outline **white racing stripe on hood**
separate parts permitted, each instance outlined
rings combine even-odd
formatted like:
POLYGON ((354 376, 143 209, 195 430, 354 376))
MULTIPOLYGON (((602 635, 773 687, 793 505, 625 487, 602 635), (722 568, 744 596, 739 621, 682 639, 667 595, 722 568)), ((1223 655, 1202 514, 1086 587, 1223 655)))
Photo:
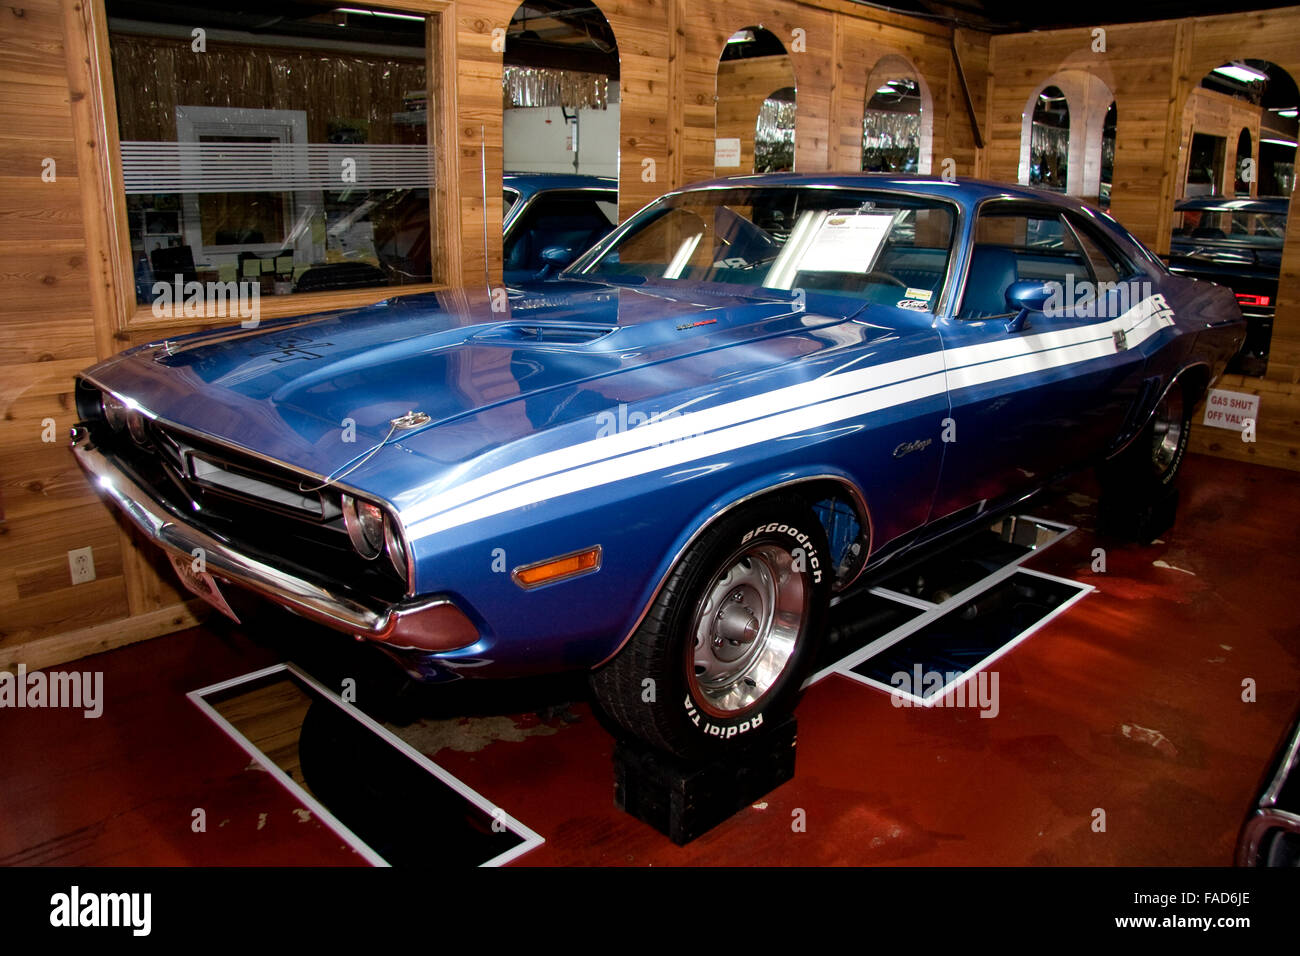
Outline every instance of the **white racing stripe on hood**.
POLYGON ((415 539, 552 498, 855 418, 873 412, 955 390, 1047 370, 1115 354, 1114 332, 1123 331, 1130 349, 1174 323, 1164 297, 1156 294, 1142 301, 1119 317, 1102 323, 943 350, 856 371, 830 375, 704 410, 661 420, 521 461, 476 478, 403 512, 409 538, 415 539))

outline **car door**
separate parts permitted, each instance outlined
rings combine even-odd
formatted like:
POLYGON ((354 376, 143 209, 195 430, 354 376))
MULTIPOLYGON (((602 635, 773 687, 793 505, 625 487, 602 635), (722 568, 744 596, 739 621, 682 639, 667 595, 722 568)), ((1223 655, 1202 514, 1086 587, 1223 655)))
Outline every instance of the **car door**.
POLYGON ((951 412, 945 435, 943 471, 933 514, 936 519, 1017 496, 1102 452, 1119 429, 1140 388, 1145 357, 1115 330, 1129 325, 1142 298, 1144 274, 1080 216, 1056 205, 997 199, 981 205, 974 224, 964 287, 953 317, 940 319, 951 412), (1041 309, 1022 316, 1007 305, 1006 294, 1013 282, 1048 282, 1054 292, 1041 309))

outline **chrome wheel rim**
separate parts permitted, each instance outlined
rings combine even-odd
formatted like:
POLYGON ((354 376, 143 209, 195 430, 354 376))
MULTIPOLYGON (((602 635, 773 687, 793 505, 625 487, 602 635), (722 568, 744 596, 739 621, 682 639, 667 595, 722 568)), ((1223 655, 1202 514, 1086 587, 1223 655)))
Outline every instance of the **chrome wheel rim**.
POLYGON ((733 717, 751 708, 771 690, 788 667, 802 632, 808 606, 808 591, 803 573, 795 569, 793 556, 781 547, 760 543, 736 553, 708 585, 696 611, 687 648, 687 673, 693 695, 703 710, 717 717, 733 717))
POLYGON ((1165 475, 1173 465, 1177 457, 1184 430, 1183 402, 1181 390, 1175 387, 1166 394, 1155 411, 1153 422, 1154 427, 1152 457, 1158 475, 1165 475))

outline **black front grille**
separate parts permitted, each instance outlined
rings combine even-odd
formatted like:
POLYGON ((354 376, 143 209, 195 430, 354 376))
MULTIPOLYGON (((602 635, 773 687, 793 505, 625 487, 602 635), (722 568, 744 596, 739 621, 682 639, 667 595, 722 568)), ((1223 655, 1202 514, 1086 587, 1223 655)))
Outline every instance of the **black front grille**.
POLYGON ((407 589, 384 554, 371 561, 361 557, 351 545, 341 516, 341 493, 333 487, 319 488, 319 480, 168 424, 149 421, 145 427, 146 442, 140 444, 125 431, 115 432, 100 418, 87 416, 88 408, 80 408, 95 444, 135 480, 173 506, 189 523, 270 564, 364 600, 398 601, 407 589))

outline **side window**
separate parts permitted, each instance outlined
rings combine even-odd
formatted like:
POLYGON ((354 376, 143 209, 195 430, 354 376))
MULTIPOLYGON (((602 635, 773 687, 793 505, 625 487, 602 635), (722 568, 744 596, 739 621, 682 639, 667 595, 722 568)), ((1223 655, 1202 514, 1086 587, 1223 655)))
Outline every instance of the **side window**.
POLYGON ((522 214, 521 219, 513 225, 503 250, 505 269, 540 271, 543 265, 541 254, 544 249, 554 246, 569 249, 571 262, 614 228, 616 213, 616 199, 605 193, 557 192, 540 194, 522 214))
POLYGON ((1007 290, 1014 282, 1028 280, 1057 282, 1063 286, 1093 282, 1093 275, 1089 258, 1073 232, 1056 211, 1024 208, 1015 204, 988 204, 980 210, 959 318, 979 319, 1010 314, 1005 298, 1007 290))
POLYGON ((1095 273, 1098 282, 1118 282, 1135 275, 1139 270, 1113 246, 1077 217, 1071 215, 1067 219, 1086 253, 1095 273))

